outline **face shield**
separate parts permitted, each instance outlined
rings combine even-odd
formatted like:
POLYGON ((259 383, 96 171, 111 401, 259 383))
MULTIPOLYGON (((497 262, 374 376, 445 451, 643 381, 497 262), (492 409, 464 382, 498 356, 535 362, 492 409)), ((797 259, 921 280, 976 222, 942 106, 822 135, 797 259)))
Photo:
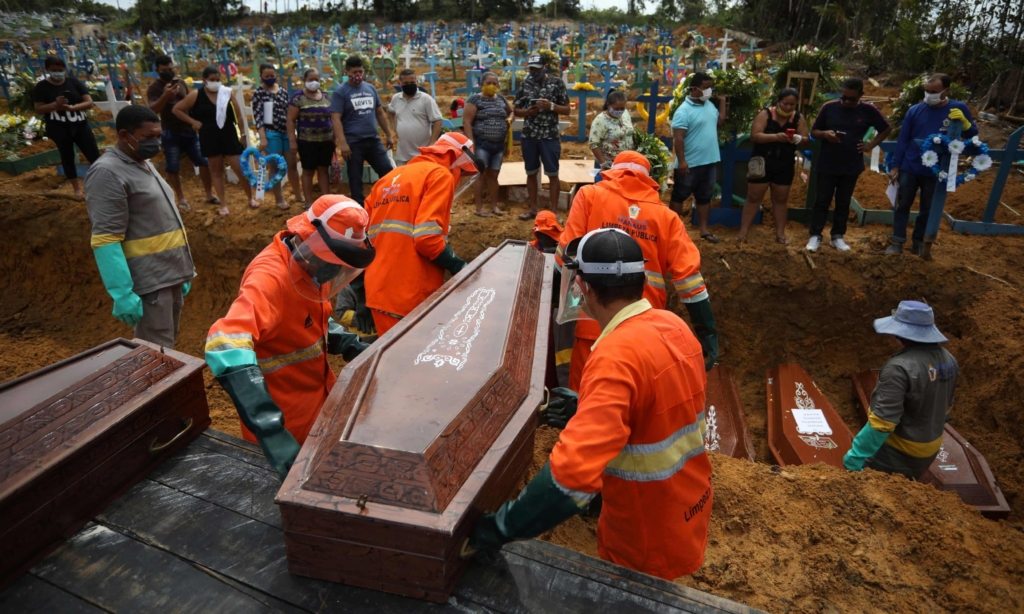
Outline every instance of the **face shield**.
MULTIPOLYGON (((621 229, 594 229, 581 238, 570 242, 566 249, 561 272, 559 310, 556 316, 556 323, 560 325, 567 322, 590 318, 590 314, 586 312, 586 307, 581 285, 582 279, 577 279, 580 273, 610 277, 615 276, 620 278, 624 275, 638 273, 643 274, 645 270, 643 260, 636 262, 590 263, 583 260, 583 249, 588 239, 601 232, 617 232, 626 235, 621 229)), ((609 285, 614 285, 614 280, 609 280, 609 285)))
POLYGON ((368 238, 346 236, 331 230, 318 217, 310 221, 316 231, 304 240, 293 236, 292 257, 289 261, 289 275, 292 285, 298 294, 304 298, 318 302, 328 302, 365 269, 374 259, 375 251, 368 238))
POLYGON ((453 202, 457 201, 461 195, 467 191, 482 175, 485 169, 484 163, 472 153, 473 141, 466 139, 464 143, 460 143, 453 137, 446 134, 440 137, 438 142, 445 141, 459 148, 461 153, 450 168, 456 180, 456 184, 453 202))

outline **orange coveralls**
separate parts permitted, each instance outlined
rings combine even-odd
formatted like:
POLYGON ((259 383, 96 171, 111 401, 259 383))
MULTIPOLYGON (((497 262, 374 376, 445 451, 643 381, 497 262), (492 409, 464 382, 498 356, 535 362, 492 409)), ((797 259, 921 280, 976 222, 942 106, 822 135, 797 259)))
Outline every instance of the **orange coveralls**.
MULTIPOLYGON (((614 169, 604 172, 602 182, 580 188, 574 200, 555 257, 560 263, 564 251, 570 242, 597 228, 618 228, 630 234, 640 245, 646 260, 647 283, 643 295, 655 309, 663 309, 667 301, 665 272, 670 273, 675 291, 682 302, 696 302, 707 299, 708 295, 700 269, 700 254, 687 233, 680 218, 660 201, 657 181, 635 171, 614 169)), ((584 366, 591 352, 591 344, 600 334, 600 328, 593 319, 582 319, 576 322, 575 337, 570 364, 569 388, 578 392, 584 366)))
POLYGON ((599 555, 606 560, 669 580, 692 573, 702 566, 712 505, 711 465, 703 443, 706 426, 704 410, 706 378, 702 348, 687 324, 671 311, 652 309, 645 299, 626 307, 613 319, 597 342, 584 370, 577 412, 562 432, 550 458, 550 470, 556 486, 582 506, 600 492, 604 498, 597 531, 599 555))
POLYGON ((446 246, 455 181, 449 169, 457 154, 422 154, 414 158, 406 165, 395 169, 377 181, 365 203, 371 221, 367 232, 376 250, 376 260, 366 269, 364 280, 367 306, 371 308, 378 335, 383 335, 444 283, 444 268, 430 261, 439 256, 446 246))
MULTIPOLYGON (((327 360, 326 337, 332 306, 331 302, 317 302, 304 298, 295 291, 290 281, 288 263, 292 256, 282 239, 292 232, 282 230, 250 263, 243 276, 238 296, 231 305, 226 316, 218 320, 211 326, 206 345, 207 355, 236 348, 246 348, 254 351, 271 396, 280 408, 285 420, 285 426, 301 446, 307 436, 336 380, 335 375, 327 360)), ((242 424, 242 433, 246 440, 256 442, 256 437, 242 424)))

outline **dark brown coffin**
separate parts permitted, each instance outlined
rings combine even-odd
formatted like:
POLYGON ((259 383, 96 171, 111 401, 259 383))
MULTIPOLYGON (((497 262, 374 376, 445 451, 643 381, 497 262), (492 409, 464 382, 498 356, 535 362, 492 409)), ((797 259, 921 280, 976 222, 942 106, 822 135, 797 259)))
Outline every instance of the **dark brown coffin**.
POLYGON ((276 498, 282 514, 289 566, 292 573, 437 601, 445 601, 468 563, 459 559, 459 550, 474 522, 483 511, 493 511, 513 493, 531 461, 538 408, 544 402, 554 261, 523 242, 508 241, 482 254, 350 364, 344 368, 276 498))
POLYGON ((852 445, 852 434, 807 372, 799 364, 790 363, 780 365, 767 371, 766 379, 768 416, 768 430, 769 448, 775 460, 780 466, 808 464, 820 462, 843 468, 842 458, 852 445), (793 409, 820 409, 831 432, 799 432, 793 409))
POLYGON ((118 339, 0 386, 0 588, 8 585, 152 470, 203 431, 211 423, 202 374, 204 361, 138 340, 118 339))
POLYGON ((754 461, 755 452, 735 382, 732 369, 716 366, 707 375, 707 383, 705 409, 706 422, 708 427, 705 437, 706 449, 737 458, 754 461))
MULTIPOLYGON (((945 424, 943 442, 938 455, 920 481, 932 484, 938 489, 955 492, 967 504, 977 508, 984 516, 993 519, 1004 519, 1009 516, 1010 508, 994 477, 984 456, 955 430, 951 425, 945 424)), ((855 401, 864 420, 867 421, 871 395, 877 383, 879 370, 868 370, 852 375, 855 401)))

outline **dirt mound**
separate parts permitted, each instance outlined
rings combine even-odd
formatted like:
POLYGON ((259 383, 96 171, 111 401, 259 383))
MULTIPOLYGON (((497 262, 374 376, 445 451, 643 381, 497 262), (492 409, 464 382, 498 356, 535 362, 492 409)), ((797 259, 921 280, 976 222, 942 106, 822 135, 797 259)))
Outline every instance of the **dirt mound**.
MULTIPOLYGON (((822 464, 784 469, 712 454, 714 499, 705 563, 698 572, 677 582, 734 599, 771 612, 1019 612, 1024 606, 1019 587, 1024 577, 1024 535, 1006 524, 987 521, 952 494, 935 491, 934 487, 871 471, 854 474, 822 464)), ((576 517, 541 538, 596 556, 596 520, 576 517)), ((531 474, 541 468, 557 438, 557 431, 543 426, 538 432, 537 452, 531 474)))

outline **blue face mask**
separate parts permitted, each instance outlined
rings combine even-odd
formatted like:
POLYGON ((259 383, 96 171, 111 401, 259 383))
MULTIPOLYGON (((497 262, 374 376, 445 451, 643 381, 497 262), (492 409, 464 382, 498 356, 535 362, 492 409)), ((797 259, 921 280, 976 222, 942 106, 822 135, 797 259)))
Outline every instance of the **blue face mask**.
POLYGON ((616 118, 616 119, 621 117, 624 111, 623 110, 609 109, 608 108, 608 113, 611 117, 616 118))
POLYGON ((268 87, 272 87, 276 84, 277 80, 275 76, 274 78, 267 78, 262 80, 263 84, 267 86, 268 87))

